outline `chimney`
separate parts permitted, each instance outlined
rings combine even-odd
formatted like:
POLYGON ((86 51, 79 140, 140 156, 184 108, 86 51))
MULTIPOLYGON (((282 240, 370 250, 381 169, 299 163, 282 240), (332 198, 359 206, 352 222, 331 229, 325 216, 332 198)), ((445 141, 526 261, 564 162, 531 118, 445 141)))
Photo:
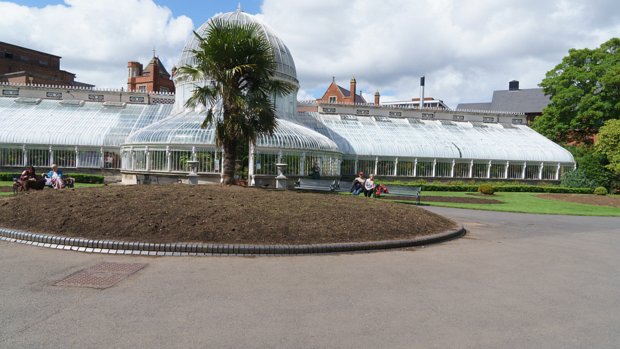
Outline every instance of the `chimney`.
POLYGON ((374 96, 374 104, 375 106, 379 106, 380 104, 380 94, 378 90, 377 90, 374 96))
POLYGON ((350 94, 351 99, 351 103, 354 104, 356 103, 356 80, 354 76, 350 81, 350 90, 351 96, 350 94))
POLYGON ((519 81, 515 80, 509 82, 509 91, 515 91, 519 90, 519 81))
POLYGON ((421 93, 420 100, 419 109, 423 109, 424 107, 424 96, 425 80, 425 76, 422 76, 420 79, 421 93))

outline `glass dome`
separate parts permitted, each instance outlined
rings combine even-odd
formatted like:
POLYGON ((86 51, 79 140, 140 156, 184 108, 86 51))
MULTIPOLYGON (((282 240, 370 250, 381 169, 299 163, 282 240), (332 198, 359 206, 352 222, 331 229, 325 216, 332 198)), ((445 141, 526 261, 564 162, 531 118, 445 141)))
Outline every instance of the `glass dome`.
MULTIPOLYGON (((276 64, 276 70, 274 78, 280 80, 293 84, 295 88, 293 92, 284 96, 277 98, 274 102, 279 117, 286 119, 293 119, 296 113, 297 91, 299 88, 294 60, 288 48, 281 39, 277 37, 269 27, 254 16, 243 12, 239 8, 235 11, 217 15, 200 26, 195 32, 204 37, 207 32, 209 24, 213 19, 220 19, 241 24, 248 24, 253 23, 258 24, 268 40, 272 48, 276 64)), ((173 77, 175 83, 176 97, 173 113, 180 113, 188 109, 194 109, 186 107, 186 102, 190 97, 194 89, 196 84, 204 84, 204 81, 193 81, 184 76, 178 74, 173 77)), ((192 51, 199 48, 199 41, 192 32, 185 45, 177 67, 196 64, 196 60, 192 51)), ((200 106, 195 109, 201 110, 200 106)))
MULTIPOLYGON (((196 31, 200 36, 204 37, 207 32, 209 24, 211 20, 220 19, 241 24, 249 24, 253 23, 258 24, 271 44, 277 66, 277 77, 292 83, 298 86, 296 70, 293 58, 287 46, 273 32, 267 25, 263 23, 256 17, 243 12, 239 8, 236 11, 217 15, 210 20, 201 25, 196 31)), ((191 51, 199 48, 199 41, 193 34, 186 43, 180 60, 177 65, 178 67, 186 65, 195 65, 196 61, 191 51)))

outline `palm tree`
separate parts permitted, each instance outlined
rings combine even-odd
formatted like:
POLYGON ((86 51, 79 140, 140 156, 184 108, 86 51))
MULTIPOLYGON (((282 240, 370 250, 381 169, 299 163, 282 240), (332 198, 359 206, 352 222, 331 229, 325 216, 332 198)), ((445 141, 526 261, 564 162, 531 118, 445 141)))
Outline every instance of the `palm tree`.
POLYGON ((237 158, 237 146, 242 142, 250 142, 255 145, 257 137, 262 134, 272 135, 277 125, 274 101, 276 97, 292 92, 294 88, 292 84, 274 79, 276 68, 275 57, 270 44, 260 25, 255 23, 241 24, 216 18, 210 22, 204 37, 194 32, 199 42, 198 49, 191 50, 195 57, 195 65, 187 65, 179 68, 178 72, 185 75, 202 84, 196 84, 185 106, 192 107, 203 105, 206 110, 206 116, 201 127, 214 126, 216 144, 224 149, 223 184, 232 184, 235 170, 235 162, 237 158))

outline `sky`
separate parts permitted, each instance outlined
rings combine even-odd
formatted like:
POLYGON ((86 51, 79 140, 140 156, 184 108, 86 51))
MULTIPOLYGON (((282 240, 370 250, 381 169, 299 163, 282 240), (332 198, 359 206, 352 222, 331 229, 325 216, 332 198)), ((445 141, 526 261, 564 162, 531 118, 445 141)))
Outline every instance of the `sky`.
POLYGON ((358 89, 370 103, 378 90, 384 101, 405 100, 420 96, 419 76, 426 76, 426 95, 440 99, 453 108, 459 103, 490 101, 494 90, 507 89, 509 80, 519 80, 521 88, 536 88, 547 72, 559 63, 571 48, 594 48, 611 38, 620 36, 620 2, 616 0, 299 0, 64 0, 22 0, 18 1, 0 1, 0 41, 22 46, 61 56, 61 69, 77 74, 76 80, 105 88, 126 87, 128 61, 148 62, 155 52, 169 70, 178 61, 184 45, 193 30, 218 13, 233 11, 240 5, 243 11, 255 15, 283 40, 293 54, 301 87, 297 98, 301 100, 321 97, 334 76, 341 86, 347 88, 352 77, 356 77, 358 89))

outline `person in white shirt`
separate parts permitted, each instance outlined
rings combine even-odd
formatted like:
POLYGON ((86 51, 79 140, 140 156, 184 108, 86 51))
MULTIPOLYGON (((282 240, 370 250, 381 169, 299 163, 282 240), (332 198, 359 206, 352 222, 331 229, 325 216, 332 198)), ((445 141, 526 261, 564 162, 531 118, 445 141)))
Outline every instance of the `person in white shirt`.
POLYGON ((373 192, 375 187, 374 180, 374 175, 372 174, 371 173, 364 183, 364 192, 366 197, 372 197, 373 192))

